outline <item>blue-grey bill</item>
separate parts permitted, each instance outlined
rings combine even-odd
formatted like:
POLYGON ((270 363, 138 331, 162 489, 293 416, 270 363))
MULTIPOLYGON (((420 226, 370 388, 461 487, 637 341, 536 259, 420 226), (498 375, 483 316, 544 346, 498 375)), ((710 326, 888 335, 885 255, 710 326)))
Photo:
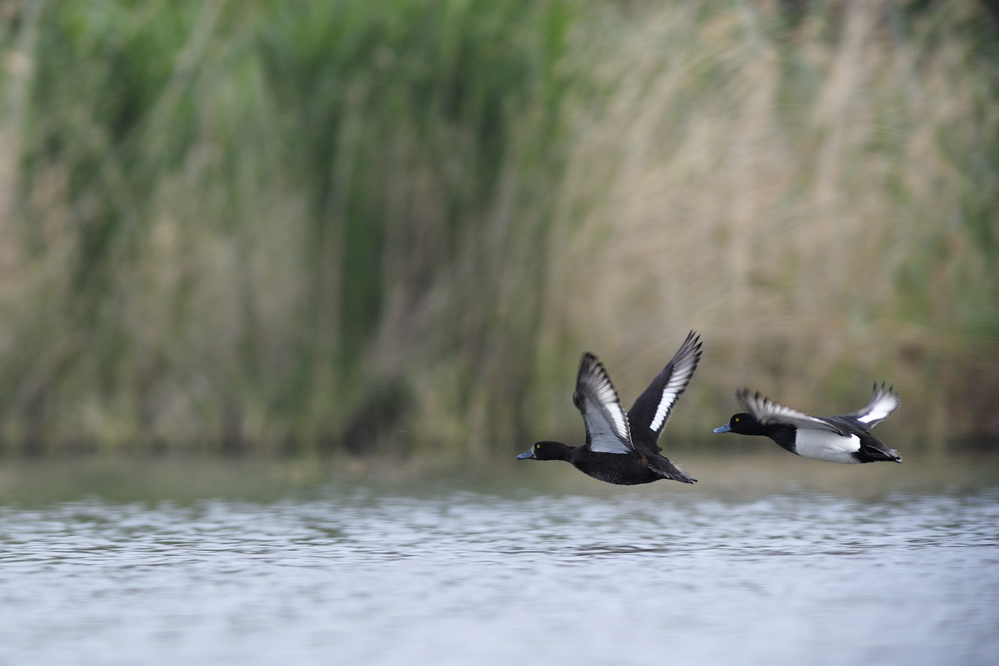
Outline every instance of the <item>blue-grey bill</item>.
POLYGON ((532 449, 527 451, 517 456, 517 459, 529 459, 533 457, 532 453, 532 449))
POLYGON ((713 430, 714 433, 725 433, 731 431, 730 426, 727 424, 713 430))

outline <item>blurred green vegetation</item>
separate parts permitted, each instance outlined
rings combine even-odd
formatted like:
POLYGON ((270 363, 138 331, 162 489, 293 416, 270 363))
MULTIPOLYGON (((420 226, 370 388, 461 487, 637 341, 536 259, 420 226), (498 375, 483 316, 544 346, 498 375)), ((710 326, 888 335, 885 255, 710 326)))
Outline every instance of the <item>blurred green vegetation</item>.
POLYGON ((999 16, 980 0, 608 3, 562 0, 494 2, 463 0, 320 1, 0 0, 0 444, 5 452, 112 451, 423 452, 454 458, 520 450, 531 439, 581 436, 571 394, 579 353, 590 349, 604 359, 624 401, 630 403, 693 327, 705 337, 705 358, 671 425, 666 447, 698 442, 733 410, 733 390, 747 384, 800 409, 829 414, 866 405, 870 383, 884 379, 902 389, 903 409, 880 428, 899 450, 999 440, 999 16))

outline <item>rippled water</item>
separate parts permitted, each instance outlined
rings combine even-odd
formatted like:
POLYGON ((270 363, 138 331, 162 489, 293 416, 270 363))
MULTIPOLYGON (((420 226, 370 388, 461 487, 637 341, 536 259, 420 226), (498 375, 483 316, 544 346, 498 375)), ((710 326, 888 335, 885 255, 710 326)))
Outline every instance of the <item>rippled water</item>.
POLYGON ((663 664, 994 664, 999 654, 999 490, 985 487, 968 494, 892 494, 874 501, 803 491, 740 499, 626 489, 597 496, 511 489, 497 494, 441 489, 433 492, 331 485, 317 495, 268 502, 118 503, 95 499, 0 510, 0 664, 473 664, 663 664))

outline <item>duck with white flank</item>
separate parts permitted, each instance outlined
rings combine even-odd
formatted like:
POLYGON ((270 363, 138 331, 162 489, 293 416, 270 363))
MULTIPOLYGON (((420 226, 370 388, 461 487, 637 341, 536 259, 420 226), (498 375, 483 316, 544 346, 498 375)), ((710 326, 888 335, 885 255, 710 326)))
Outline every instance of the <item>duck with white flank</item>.
POLYGON ((693 375, 701 356, 701 344, 696 333, 691 331, 675 355, 637 400, 627 414, 623 410, 618 395, 600 362, 590 352, 583 355, 573 400, 583 417, 586 433, 585 445, 576 447, 553 441, 539 441, 517 459, 567 461, 584 473, 601 481, 623 485, 643 484, 666 479, 692 484, 697 480, 689 477, 662 455, 658 440, 669 419, 674 406, 693 375))
POLYGON ((888 447, 868 431, 898 408, 900 401, 899 395, 890 387, 886 389, 883 382, 880 387, 875 384, 872 398, 868 406, 861 410, 849 414, 827 417, 814 417, 783 406, 763 396, 758 392, 753 395, 745 388, 737 392, 735 397, 746 412, 733 415, 728 424, 715 429, 715 433, 733 432, 738 434, 767 436, 783 448, 802 457, 837 463, 865 463, 881 461, 903 462, 898 452, 888 447))

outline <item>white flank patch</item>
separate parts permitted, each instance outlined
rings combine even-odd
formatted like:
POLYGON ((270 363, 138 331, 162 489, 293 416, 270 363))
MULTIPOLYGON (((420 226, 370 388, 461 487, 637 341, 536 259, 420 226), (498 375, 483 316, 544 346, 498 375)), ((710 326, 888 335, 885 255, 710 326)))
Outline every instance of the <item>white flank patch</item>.
POLYGON ((795 452, 802 457, 829 462, 849 464, 860 463, 852 454, 860 450, 860 439, 855 435, 844 437, 828 431, 809 429, 797 429, 795 444, 795 452))

